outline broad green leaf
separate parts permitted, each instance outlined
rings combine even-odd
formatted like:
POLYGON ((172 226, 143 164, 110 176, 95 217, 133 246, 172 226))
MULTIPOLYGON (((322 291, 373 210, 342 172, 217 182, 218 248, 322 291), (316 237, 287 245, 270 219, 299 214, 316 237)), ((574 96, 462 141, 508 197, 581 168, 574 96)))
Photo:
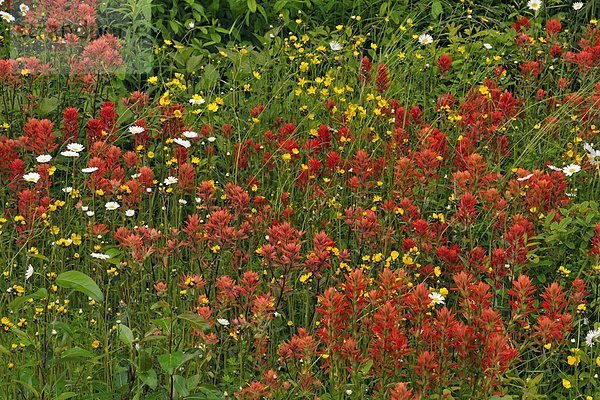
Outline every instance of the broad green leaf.
POLYGON ((174 371, 183 361, 183 352, 179 351, 177 352, 165 354, 158 356, 158 360, 161 367, 164 371, 171 375, 172 375, 174 371))
POLYGON ((161 328, 164 334, 165 333, 171 331, 172 325, 172 319, 167 317, 167 318, 154 319, 150 321, 159 328, 161 328))
POLYGON ((140 350, 138 358, 139 362, 139 369, 141 372, 145 372, 151 369, 152 367, 152 358, 148 351, 141 349, 143 350, 140 350))
POLYGON ((180 396, 185 397, 189 395, 189 391, 187 388, 186 380, 183 376, 179 375, 174 375, 173 377, 175 390, 180 396))
POLYGON ((190 73, 197 71, 199 67, 202 62, 203 58, 202 56, 197 55, 195 56, 191 56, 187 61, 186 66, 186 70, 189 74, 190 73))
POLYGON ((98 302, 104 302, 104 297, 102 292, 94 280, 84 273, 77 271, 67 271, 59 275, 56 280, 57 285, 69 289, 73 289, 81 292, 98 302))
POLYGON ((204 67, 204 72, 200 81, 203 87, 208 88, 213 86, 217 84, 218 80, 220 79, 220 75, 216 67, 211 64, 209 64, 204 67))
POLYGON ((122 256, 122 253, 120 249, 113 247, 106 249, 103 252, 112 258, 118 258, 122 256))
POLYGON ((41 101, 39 107, 39 112, 41 116, 46 116, 55 111, 58 107, 60 102, 58 98, 54 97, 50 97, 52 98, 46 98, 41 101))
POLYGON ((198 329, 205 330, 209 327, 208 323, 199 315, 192 312, 186 312, 188 313, 181 314, 176 317, 190 323, 196 328, 198 329))
POLYGON ((431 16, 435 19, 437 19, 443 12, 443 7, 441 1, 437 0, 434 0, 431 7, 431 16))
POLYGON ((250 12, 255 13, 257 9, 257 4, 256 0, 247 0, 247 5, 250 12))
POLYGON ((132 348, 133 344, 133 340, 134 340, 132 331, 131 330, 128 326, 122 324, 118 324, 117 326, 118 336, 119 340, 122 342, 130 348, 132 348))
POLYGON ((75 361, 89 359, 94 357, 94 353, 88 350, 78 347, 65 350, 61 355, 61 361, 75 361))
POLYGON ((158 384, 158 380, 156 371, 153 369, 149 369, 151 370, 145 371, 140 373, 140 378, 144 384, 148 386, 152 389, 155 390, 158 384))

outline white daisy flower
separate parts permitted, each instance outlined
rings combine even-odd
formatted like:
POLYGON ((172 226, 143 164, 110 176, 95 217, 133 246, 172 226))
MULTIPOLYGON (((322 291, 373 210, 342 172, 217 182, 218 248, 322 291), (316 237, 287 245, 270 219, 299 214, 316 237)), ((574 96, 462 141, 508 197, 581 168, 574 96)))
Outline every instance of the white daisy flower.
POLYGON ((85 148, 84 146, 78 143, 71 143, 67 145, 67 149, 70 151, 76 152, 78 153, 84 150, 85 148))
POLYGON ((187 138, 197 138, 199 134, 193 131, 185 131, 181 133, 183 134, 182 135, 187 138))
POLYGON ((10 14, 4 11, 0 11, 0 18, 1 18, 6 22, 10 23, 15 21, 15 17, 10 14))
POLYGON ((27 280, 33 275, 34 271, 33 265, 29 264, 25 274, 25 280, 27 280))
POLYGON ((586 344, 588 347, 592 347, 594 345, 594 341, 599 338, 600 338, 600 328, 598 328, 598 329, 590 331, 586 336, 586 344))
POLYGON ((207 138, 208 142, 210 142, 211 143, 216 141, 216 137, 212 136, 207 138))
POLYGON ((423 45, 428 45, 432 43, 433 43, 433 38, 431 35, 427 34, 421 34, 418 38, 418 42, 423 45))
POLYGON ((73 189, 72 187, 64 187, 66 188, 62 188, 62 191, 66 193, 70 193, 74 190, 73 189))
POLYGON ((134 125, 128 128, 129 133, 134 134, 139 134, 144 132, 145 130, 146 129, 140 126, 134 125))
POLYGON ((524 181, 528 180, 532 177, 533 177, 534 174, 532 173, 528 175, 520 178, 517 178, 517 181, 524 181))
POLYGON ((188 203, 187 200, 183 199, 179 199, 178 202, 178 203, 182 205, 186 205, 188 203))
POLYGON ((112 258, 108 255, 103 253, 95 253, 95 252, 90 254, 93 258, 102 260, 106 260, 112 258))
POLYGON ((178 138, 173 139, 173 140, 175 143, 180 145, 184 147, 185 148, 189 148, 191 145, 190 141, 184 139, 178 138))
POLYGON ((542 5, 542 0, 529 0, 527 4, 527 6, 530 10, 537 11, 541 9, 542 5))
POLYGON ((583 8, 584 7, 584 3, 582 2, 574 2, 572 6, 575 11, 577 11, 583 8))
POLYGON ((74 151, 68 150, 69 151, 65 151, 61 152, 61 155, 67 157, 71 157, 76 158, 74 157, 79 157, 79 153, 74 151))
POLYGON ((39 163, 46 163, 52 160, 52 156, 47 154, 43 154, 36 157, 36 161, 39 163))
POLYGON ((584 149, 588 154, 588 159, 591 165, 600 165, 600 149, 598 150, 594 149, 593 144, 585 143, 584 145, 584 149))
POLYGON ((20 4, 19 8, 22 16, 24 16, 29 12, 30 8, 25 4, 20 4))
POLYGON ((164 179, 164 184, 168 186, 169 185, 176 184, 178 181, 178 179, 172 176, 170 176, 164 179))
POLYGON ((118 209, 121 206, 116 202, 108 202, 105 204, 105 208, 110 211, 118 209))
POLYGON ((566 166, 562 169, 562 171, 565 175, 569 177, 578 172, 582 169, 581 168, 579 165, 575 164, 571 164, 566 166))
POLYGON ((195 27, 195 23, 193 21, 188 23, 188 27, 189 29, 193 29, 195 27))
POLYGON ((90 210, 91 211, 87 211, 86 214, 88 217, 91 217, 95 215, 95 212, 90 210))
POLYGON ((490 50, 492 49, 492 45, 488 43, 484 43, 483 46, 485 49, 490 50))
POLYGON ((131 209, 129 209, 125 211, 125 215, 128 217, 133 217, 135 214, 135 210, 131 209))
POLYGON ((41 177, 39 173, 33 172, 32 172, 24 175, 23 174, 23 179, 28 182, 35 183, 37 183, 41 177))
POLYGON ((432 304, 437 305, 437 304, 441 304, 443 305, 445 301, 445 297, 440 294, 441 293, 435 292, 433 292, 428 295, 428 297, 432 300, 432 304))
POLYGON ((226 319, 222 318, 218 318, 217 321, 220 325, 225 326, 227 326, 231 323, 226 319))
POLYGON ((83 168, 81 171, 84 173, 92 173, 98 171, 99 168, 97 167, 89 167, 87 168, 83 168))
POLYGON ((329 45, 332 51, 340 51, 342 48, 341 44, 339 42, 335 41, 331 41, 330 40, 329 45))

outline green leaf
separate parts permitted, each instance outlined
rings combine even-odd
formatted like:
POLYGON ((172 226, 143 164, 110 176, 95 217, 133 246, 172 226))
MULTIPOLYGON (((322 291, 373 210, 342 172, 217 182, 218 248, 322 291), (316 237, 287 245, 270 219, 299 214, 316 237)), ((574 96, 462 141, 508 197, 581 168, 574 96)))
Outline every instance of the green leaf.
POLYGON ((544 375, 544 373, 540 373, 534 378, 527 381, 527 384, 529 388, 536 386, 542 379, 544 375))
POLYGON ((125 325, 121 324, 117 324, 118 337, 121 342, 122 342, 130 348, 132 349, 134 337, 133 339, 133 334, 130 328, 125 325))
POLYGON ((30 257, 40 259, 46 262, 50 262, 50 260, 45 256, 41 254, 29 254, 30 257))
POLYGON ((143 372, 149 371, 152 367, 152 358, 148 351, 142 349, 139 353, 138 359, 139 361, 139 369, 142 373, 143 372))
POLYGON ((256 0, 247 0, 247 6, 250 12, 255 13, 257 9, 257 4, 256 0))
POLYGON ((200 375, 198 374, 197 374, 187 377, 187 388, 190 390, 194 390, 198 385, 200 381, 200 375))
POLYGON ((169 24, 172 30, 175 34, 179 33, 180 28, 178 23, 174 20, 169 20, 169 24))
POLYGON ((211 64, 207 64, 204 69, 204 72, 200 81, 202 86, 205 88, 207 88, 215 86, 220 78, 220 75, 216 67, 211 64))
POLYGON ((159 328, 162 329, 163 333, 170 332, 172 328, 172 319, 167 317, 167 318, 154 319, 150 321, 159 328))
POLYGON ((187 389, 186 380, 183 376, 179 375, 174 375, 173 378, 174 387, 176 391, 179 395, 183 397, 187 397, 189 394, 189 390, 187 389))
POLYGON ((77 395, 77 393, 73 392, 65 392, 54 399, 56 400, 65 400, 76 397, 77 395))
POLYGON ((434 0, 431 7, 431 15, 433 19, 437 19, 443 12, 443 7, 440 0, 434 0))
POLYGON ((379 12, 379 16, 382 16, 387 15, 387 8, 388 4, 384 2, 383 2, 380 7, 379 12))
POLYGON ((186 398, 189 400, 195 399, 200 400, 219 400, 223 398, 223 392, 219 391, 217 387, 213 385, 206 384, 199 387, 197 392, 186 398))
POLYGON ((69 289, 73 289, 81 292, 98 302, 104 302, 104 297, 102 292, 96 283, 87 275, 78 271, 67 271, 59 275, 56 280, 57 285, 69 289))
POLYGON ((150 369, 150 370, 143 372, 140 373, 140 378, 144 384, 148 386, 153 390, 158 386, 158 380, 156 371, 154 369, 150 369))
POLYGON ((74 337, 75 333, 72 328, 68 324, 61 322, 54 322, 52 325, 59 331, 67 334, 72 338, 74 337))
POLYGON ((39 107, 39 112, 41 116, 46 116, 54 111, 58 108, 59 104, 59 99, 55 97, 50 97, 52 98, 46 98, 41 101, 39 107))
POLYGON ((221 41, 221 35, 220 35, 216 32, 211 32, 209 35, 211 39, 214 43, 220 43, 221 41))
POLYGON ((373 365, 373 360, 367 360, 361 367, 361 373, 364 375, 368 374, 370 370, 373 365))
POLYGON ((18 383, 25 387, 25 388, 31 392, 32 392, 34 398, 40 398, 39 392, 29 383, 25 382, 21 380, 15 380, 14 383, 18 383))
POLYGON ((5 347, 1 345, 0 346, 0 353, 5 354, 3 355, 8 355, 10 356, 11 354, 9 350, 5 347))
POLYGON ((88 350, 78 347, 68 349, 63 352, 61 356, 61 361, 79 361, 89 359, 94 357, 94 353, 88 350))
POLYGON ((24 342, 22 343, 28 344, 32 343, 32 342, 26 332, 25 332, 14 326, 13 325, 10 329, 12 333, 19 337, 20 341, 24 342))
POLYGON ((170 310, 170 304, 163 300, 161 300, 157 302, 152 304, 150 309, 154 311, 155 310, 159 309, 168 310, 166 311, 170 310))
POLYGON ((117 258, 121 257, 122 253, 119 249, 115 247, 111 247, 104 250, 104 253, 108 255, 111 259, 113 258, 117 258))
POLYGON ((30 299, 37 300, 44 298, 48 296, 47 290, 44 288, 40 288, 35 292, 29 295, 18 297, 11 302, 8 307, 13 310, 20 308, 23 304, 29 301, 30 299))
POLYGON ((192 56, 187 60, 186 69, 187 72, 190 73, 197 71, 199 67, 202 62, 203 58, 202 56, 196 55, 197 56, 192 56))
POLYGON ((160 355, 158 356, 158 360, 161 367, 164 371, 171 375, 172 375, 174 371, 183 361, 183 354, 182 350, 177 352, 160 355))
POLYGON ((186 312, 188 313, 181 314, 177 316, 177 318, 188 322, 192 324, 195 328, 199 329, 204 330, 208 329, 209 325, 208 324, 201 316, 192 312, 186 312))

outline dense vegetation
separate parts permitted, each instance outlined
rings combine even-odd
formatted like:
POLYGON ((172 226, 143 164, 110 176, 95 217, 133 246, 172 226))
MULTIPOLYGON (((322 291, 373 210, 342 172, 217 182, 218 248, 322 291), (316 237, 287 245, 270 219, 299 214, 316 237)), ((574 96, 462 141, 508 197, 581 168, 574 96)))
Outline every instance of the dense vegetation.
POLYGON ((20 3, 1 1, 0 120, 0 398, 13 399, 583 399, 600 399, 600 80, 600 33, 595 2, 345 1, 159 1, 33 0, 20 3))

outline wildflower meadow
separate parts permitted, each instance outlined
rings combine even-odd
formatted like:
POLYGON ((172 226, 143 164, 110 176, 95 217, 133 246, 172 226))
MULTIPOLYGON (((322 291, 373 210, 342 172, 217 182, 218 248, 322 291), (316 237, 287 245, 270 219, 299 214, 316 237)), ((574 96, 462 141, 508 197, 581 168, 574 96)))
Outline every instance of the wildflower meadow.
POLYGON ((342 400, 492 399, 497 400, 571 399, 600 400, 600 4, 592 0, 397 0, 0 0, 0 399, 68 400, 283 399, 342 400))

